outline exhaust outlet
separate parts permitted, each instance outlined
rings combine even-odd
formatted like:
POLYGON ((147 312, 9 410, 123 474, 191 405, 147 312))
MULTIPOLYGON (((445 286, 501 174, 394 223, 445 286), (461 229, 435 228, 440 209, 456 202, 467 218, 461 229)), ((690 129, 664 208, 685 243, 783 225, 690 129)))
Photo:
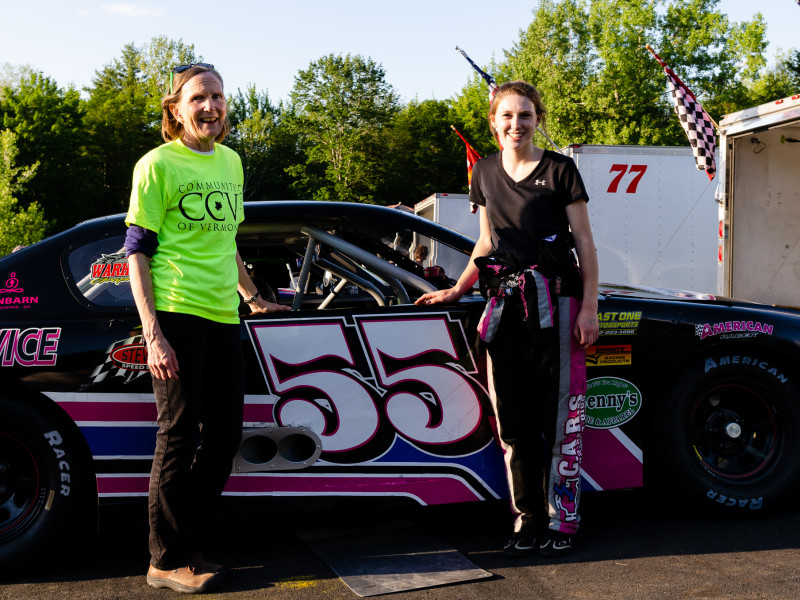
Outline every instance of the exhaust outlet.
POLYGON ((320 438, 310 429, 305 427, 275 427, 244 429, 239 449, 234 459, 234 472, 240 473, 249 472, 262 472, 300 470, 311 466, 319 457, 322 451, 320 438))

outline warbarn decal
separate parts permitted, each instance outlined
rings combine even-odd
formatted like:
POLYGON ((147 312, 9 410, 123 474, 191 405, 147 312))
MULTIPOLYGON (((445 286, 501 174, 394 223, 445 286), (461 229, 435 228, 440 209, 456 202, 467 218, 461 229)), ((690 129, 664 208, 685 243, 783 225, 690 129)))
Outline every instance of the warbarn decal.
POLYGON ((94 285, 110 283, 117 284, 130 281, 129 270, 129 265, 123 249, 122 251, 112 254, 104 254, 96 261, 91 266, 91 275, 90 284, 94 285))
POLYGON ((0 310, 5 309, 11 309, 28 308, 35 304, 38 304, 39 300, 38 296, 24 295, 24 291, 17 277, 16 272, 11 272, 9 276, 5 281, 3 287, 0 287, 0 310))

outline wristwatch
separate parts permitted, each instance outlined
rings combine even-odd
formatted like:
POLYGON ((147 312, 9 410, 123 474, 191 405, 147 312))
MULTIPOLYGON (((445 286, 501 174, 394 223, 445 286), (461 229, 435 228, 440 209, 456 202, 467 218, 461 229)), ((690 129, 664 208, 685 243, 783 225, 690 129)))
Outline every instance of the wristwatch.
POLYGON ((256 294, 247 299, 244 300, 245 303, 250 304, 254 303, 259 296, 260 298, 260 291, 257 291, 256 294))

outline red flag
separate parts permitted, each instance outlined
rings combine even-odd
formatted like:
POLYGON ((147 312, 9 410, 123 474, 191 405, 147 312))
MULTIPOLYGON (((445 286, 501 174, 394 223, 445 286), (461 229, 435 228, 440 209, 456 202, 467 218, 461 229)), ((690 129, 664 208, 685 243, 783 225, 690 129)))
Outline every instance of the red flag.
POLYGON ((451 129, 458 135, 465 144, 466 148, 468 179, 468 183, 471 184, 472 173, 472 169, 475 163, 482 158, 478 152, 474 149, 464 137, 455 127, 451 125, 451 129))
POLYGON ((696 163, 698 169, 706 172, 711 181, 716 171, 715 154, 716 139, 715 124, 702 107, 694 95, 687 87, 652 49, 648 43, 647 48, 661 65, 666 75, 674 106, 682 126, 689 140, 696 163))
MULTIPOLYGON (((468 186, 471 186, 472 170, 475 163, 482 158, 479 153, 475 150, 458 130, 451 124, 451 129, 458 135, 465 144, 466 148, 467 167, 468 175, 468 186)), ((470 205, 472 214, 477 211, 477 205, 471 203, 470 205)))

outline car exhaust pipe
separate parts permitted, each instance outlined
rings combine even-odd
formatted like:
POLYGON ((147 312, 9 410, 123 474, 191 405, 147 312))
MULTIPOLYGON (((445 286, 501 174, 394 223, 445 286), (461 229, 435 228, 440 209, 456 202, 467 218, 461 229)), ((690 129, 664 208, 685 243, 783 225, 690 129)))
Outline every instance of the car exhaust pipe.
POLYGON ((309 467, 319 458, 322 450, 321 440, 311 429, 304 427, 275 427, 244 429, 238 452, 234 459, 234 473, 263 472, 297 470, 309 467))

